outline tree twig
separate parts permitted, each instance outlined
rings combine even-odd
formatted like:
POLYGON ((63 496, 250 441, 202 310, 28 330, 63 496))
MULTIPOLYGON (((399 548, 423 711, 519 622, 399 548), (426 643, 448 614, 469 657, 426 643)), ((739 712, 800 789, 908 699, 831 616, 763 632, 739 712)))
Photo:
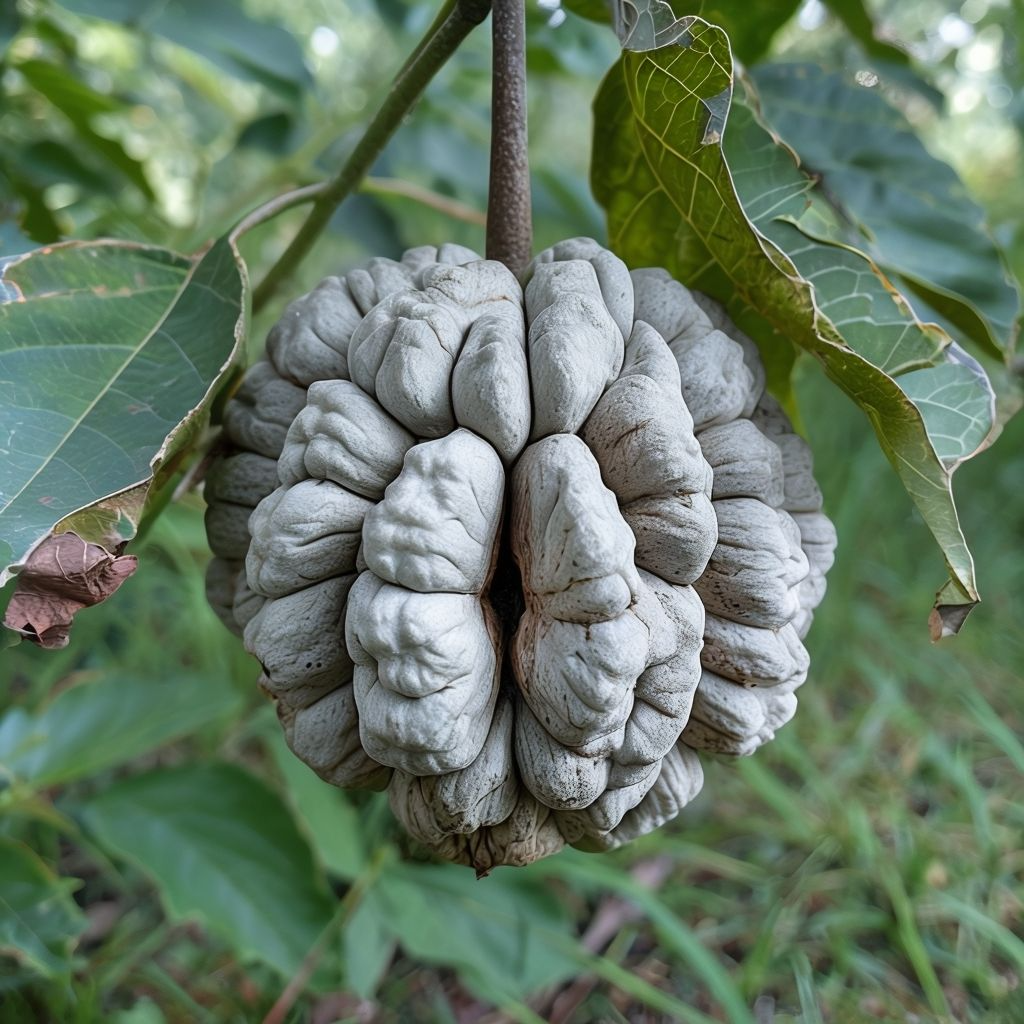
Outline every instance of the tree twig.
POLYGON ((302 187, 275 197, 250 212, 235 226, 230 235, 232 242, 236 242, 241 235, 293 207, 316 200, 326 189, 328 183, 323 182, 302 187))
POLYGON ((486 216, 484 212, 450 197, 438 193, 418 184, 395 178, 379 177, 366 177, 359 189, 363 193, 401 196, 431 208, 451 218, 482 227, 486 225, 486 216))
POLYGON ((253 311, 259 311, 274 294, 283 281, 291 275, 327 225, 335 210, 360 182, 433 77, 475 26, 484 20, 490 8, 490 0, 456 0, 446 18, 420 47, 399 73, 382 105, 338 174, 329 181, 294 238, 254 292, 253 311))
POLYGON ((488 259, 500 260, 516 274, 529 262, 532 251, 532 231, 530 181, 527 147, 525 0, 493 0, 492 35, 493 40, 491 141, 486 254, 488 259))

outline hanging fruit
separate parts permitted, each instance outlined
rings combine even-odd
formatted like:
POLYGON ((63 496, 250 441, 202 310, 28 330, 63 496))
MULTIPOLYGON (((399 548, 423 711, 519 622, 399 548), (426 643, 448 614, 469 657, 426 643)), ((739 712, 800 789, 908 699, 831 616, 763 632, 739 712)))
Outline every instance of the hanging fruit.
POLYGON ((525 864, 562 848, 609 849, 652 830, 676 815, 702 787, 700 752, 748 755, 792 717, 809 660, 801 641, 821 598, 836 539, 813 478, 809 451, 765 389, 758 351, 714 303, 655 269, 632 271, 592 239, 571 239, 539 254, 520 275, 459 246, 425 247, 325 281, 288 307, 224 415, 225 448, 207 479, 210 601, 262 665, 261 685, 274 699, 291 748, 324 779, 342 787, 387 788, 393 811, 411 835, 443 856, 478 869, 525 864))

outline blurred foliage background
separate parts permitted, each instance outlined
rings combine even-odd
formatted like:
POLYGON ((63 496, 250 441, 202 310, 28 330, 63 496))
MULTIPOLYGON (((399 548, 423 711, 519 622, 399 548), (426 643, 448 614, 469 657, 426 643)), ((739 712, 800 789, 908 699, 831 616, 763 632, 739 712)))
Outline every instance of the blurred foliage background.
MULTIPOLYGON (((53 653, 22 646, 0 654, 0 1020, 13 1022, 456 1021, 974 1021, 1001 1024, 1024 1020, 1024 695, 1020 604, 1024 535, 1024 423, 1014 420, 994 448, 958 472, 957 487, 985 601, 956 640, 931 646, 923 620, 942 569, 931 540, 858 414, 810 363, 799 363, 796 383, 827 506, 839 529, 839 556, 809 642, 813 667, 796 720, 753 759, 709 765, 704 792, 676 822, 613 856, 566 855, 477 883, 466 870, 432 865, 401 839, 380 796, 347 796, 325 785, 286 752, 250 660, 205 607, 202 498, 187 493, 135 548, 143 569, 105 604, 80 616, 70 648, 53 653)), ((436 9, 405 0, 175 0, 0 0, 0 253, 66 238, 125 237, 193 251, 274 194, 323 178, 336 168, 436 9)), ((759 27, 753 10, 723 2, 691 6, 744 36, 747 59, 814 60, 883 90, 982 203, 1019 279, 1024 273, 1024 6, 1017 0, 831 2, 755 4, 777 31, 759 27)), ((451 240, 482 248, 487 179, 489 39, 479 30, 438 78, 305 265, 292 294, 370 255, 451 240)), ((603 215, 589 194, 590 98, 619 49, 612 32, 548 1, 529 4, 530 117, 537 247, 580 233, 604 237, 603 215)), ((249 233, 242 244, 255 278, 276 259, 302 215, 297 211, 249 233)), ((285 301, 281 298, 256 319, 254 352, 285 301)))

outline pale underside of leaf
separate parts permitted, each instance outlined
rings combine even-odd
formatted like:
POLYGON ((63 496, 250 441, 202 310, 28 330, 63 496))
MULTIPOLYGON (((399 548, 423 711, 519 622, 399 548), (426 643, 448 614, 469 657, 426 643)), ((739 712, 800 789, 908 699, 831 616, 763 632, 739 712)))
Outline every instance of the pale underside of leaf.
POLYGON ((920 323, 896 288, 863 253, 849 246, 822 243, 803 230, 802 218, 817 205, 808 199, 812 183, 744 105, 732 104, 724 146, 716 126, 733 82, 728 40, 722 31, 696 18, 689 26, 689 42, 645 53, 626 52, 605 83, 594 106, 599 126, 593 169, 595 195, 607 207, 612 245, 631 265, 663 264, 689 285, 711 292, 737 314, 757 309, 769 324, 756 339, 764 346, 783 338, 816 355, 829 377, 866 411, 884 450, 941 546, 951 577, 940 595, 937 614, 948 624, 977 601, 973 564, 957 520, 950 480, 953 465, 977 451, 991 427, 991 391, 975 373, 972 384, 944 353, 950 340, 941 329, 920 323), (604 158, 617 150, 623 162, 604 158), (900 385, 901 374, 908 377, 906 392, 900 385))
POLYGON ((827 240, 848 242, 869 255, 891 275, 897 275, 960 326, 966 335, 997 359, 1012 348, 1015 322, 1020 310, 1020 299, 996 244, 985 228, 983 212, 950 166, 930 154, 900 111, 886 101, 877 88, 866 88, 815 65, 771 63, 752 70, 763 115, 780 134, 800 152, 802 164, 821 178, 830 199, 844 214, 823 227, 827 240))

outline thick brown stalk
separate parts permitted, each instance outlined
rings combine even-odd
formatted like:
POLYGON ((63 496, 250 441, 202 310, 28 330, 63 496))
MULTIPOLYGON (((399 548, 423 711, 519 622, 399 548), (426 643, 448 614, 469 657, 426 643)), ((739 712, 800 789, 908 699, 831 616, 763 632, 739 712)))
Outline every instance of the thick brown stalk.
POLYGON ((493 50, 492 63, 492 100, 490 178, 488 203, 486 253, 489 259, 499 260, 517 274, 528 262, 532 252, 531 198, 527 143, 525 0, 494 0, 492 19, 493 50))

